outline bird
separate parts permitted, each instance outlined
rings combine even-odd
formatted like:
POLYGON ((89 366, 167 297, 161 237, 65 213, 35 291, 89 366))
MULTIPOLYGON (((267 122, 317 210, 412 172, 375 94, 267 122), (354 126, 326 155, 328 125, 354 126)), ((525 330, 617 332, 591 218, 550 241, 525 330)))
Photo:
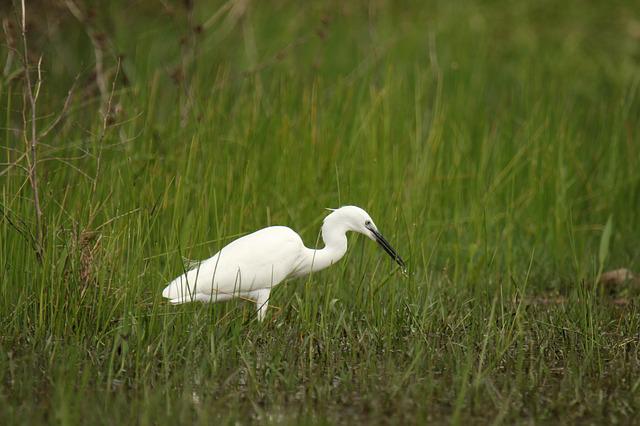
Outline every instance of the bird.
POLYGON ((209 259, 195 263, 194 267, 168 283, 161 294, 172 304, 179 304, 197 301, 204 302, 217 302, 229 300, 237 297, 253 301, 256 305, 258 321, 263 321, 267 312, 270 295, 273 288, 287 279, 304 276, 324 269, 338 262, 347 252, 347 240, 346 233, 350 231, 363 234, 377 243, 400 267, 403 273, 406 273, 406 264, 391 245, 382 235, 367 212, 358 206, 344 206, 336 209, 327 209, 332 212, 325 217, 321 229, 324 248, 307 248, 298 233, 286 226, 272 226, 261 229, 232 241, 209 259))

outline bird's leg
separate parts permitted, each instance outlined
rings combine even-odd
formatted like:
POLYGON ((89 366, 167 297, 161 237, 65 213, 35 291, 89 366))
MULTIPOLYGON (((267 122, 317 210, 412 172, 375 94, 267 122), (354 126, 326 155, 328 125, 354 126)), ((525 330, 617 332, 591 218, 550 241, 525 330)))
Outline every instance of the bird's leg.
POLYGON ((254 292, 253 291, 256 303, 257 314, 259 321, 263 321, 266 315, 270 294, 270 289, 262 289, 254 292))

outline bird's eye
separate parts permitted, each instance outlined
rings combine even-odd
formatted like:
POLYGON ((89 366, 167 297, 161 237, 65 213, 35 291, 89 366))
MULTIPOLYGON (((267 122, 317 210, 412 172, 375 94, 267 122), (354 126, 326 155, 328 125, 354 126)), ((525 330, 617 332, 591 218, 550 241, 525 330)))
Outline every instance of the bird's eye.
POLYGON ((370 220, 366 220, 365 222, 365 226, 369 226, 371 225, 371 221, 370 220))

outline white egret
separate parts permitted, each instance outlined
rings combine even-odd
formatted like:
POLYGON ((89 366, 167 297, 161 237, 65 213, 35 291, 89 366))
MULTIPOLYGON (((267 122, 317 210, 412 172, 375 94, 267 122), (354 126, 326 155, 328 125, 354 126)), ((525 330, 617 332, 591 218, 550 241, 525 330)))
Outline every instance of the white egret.
POLYGON ((321 231, 325 247, 321 249, 310 249, 305 246, 300 236, 290 228, 282 226, 271 226, 234 240, 212 257, 199 263, 192 269, 170 282, 163 291, 162 296, 168 299, 171 304, 179 304, 193 301, 214 302, 240 297, 255 301, 259 320, 262 321, 265 317, 272 288, 287 278, 299 277, 325 268, 335 263, 343 257, 347 249, 346 232, 351 231, 363 234, 375 241, 405 270, 405 263, 379 231, 367 212, 357 206, 345 206, 332 211, 324 220, 321 231))

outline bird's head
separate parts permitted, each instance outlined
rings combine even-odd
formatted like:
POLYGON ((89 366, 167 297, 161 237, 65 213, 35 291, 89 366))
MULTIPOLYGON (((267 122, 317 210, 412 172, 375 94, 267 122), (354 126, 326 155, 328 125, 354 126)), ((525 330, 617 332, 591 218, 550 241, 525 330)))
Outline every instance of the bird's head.
POLYGON ((325 218, 325 222, 328 220, 337 222, 343 225, 347 231, 357 232, 366 236, 372 240, 377 242, 400 266, 405 271, 407 266, 403 260, 378 230, 370 215, 366 211, 359 207, 355 206, 344 206, 337 209, 327 209, 333 212, 325 218))

